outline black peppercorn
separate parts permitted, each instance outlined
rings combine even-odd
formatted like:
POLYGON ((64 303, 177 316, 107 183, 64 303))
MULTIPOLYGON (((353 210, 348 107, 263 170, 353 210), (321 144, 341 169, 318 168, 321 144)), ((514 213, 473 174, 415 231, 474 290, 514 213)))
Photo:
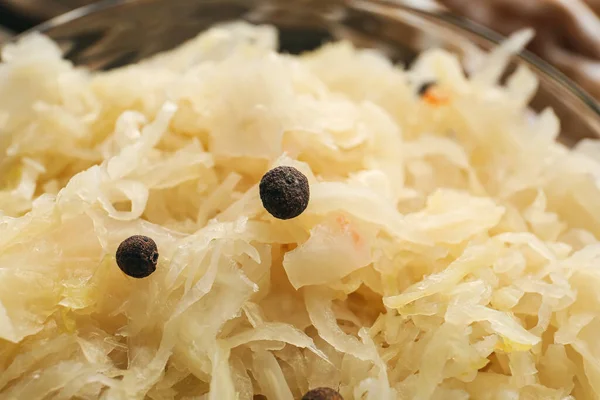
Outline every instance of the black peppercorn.
POLYGON ((259 187, 260 197, 264 207, 270 214, 279 219, 290 219, 296 217, 302 213, 308 205, 310 193, 308 180, 305 175, 293 167, 287 166, 279 166, 267 172, 262 178, 259 187))
POLYGON ((302 400, 344 400, 340 393, 333 389, 325 387, 317 388, 308 391, 302 398, 302 400))
POLYGON ((157 249, 157 245, 151 238, 140 235, 135 235, 124 240, 119 246, 116 252, 116 258, 117 264, 122 271, 129 276, 136 278, 145 278, 155 271, 159 255, 157 249))
POLYGON ((419 86, 417 93, 421 96, 425 95, 430 88, 436 85, 436 82, 434 81, 428 81, 419 86))

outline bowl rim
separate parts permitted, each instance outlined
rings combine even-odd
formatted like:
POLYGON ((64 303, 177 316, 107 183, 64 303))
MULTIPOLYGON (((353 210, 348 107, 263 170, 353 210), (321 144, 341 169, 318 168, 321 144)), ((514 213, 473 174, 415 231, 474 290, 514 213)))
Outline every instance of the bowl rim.
MULTIPOLYGON (((504 40, 506 36, 466 18, 445 10, 431 10, 417 7, 408 0, 341 0, 337 3, 343 6, 355 3, 361 3, 394 8, 399 11, 410 12, 419 16, 439 21, 451 25, 489 42, 497 44, 504 40)), ((600 125, 600 102, 591 95, 574 81, 549 63, 528 50, 523 50, 514 56, 535 68, 538 72, 555 81, 579 100, 597 117, 600 125)), ((8 44, 24 36, 34 32, 45 32, 52 28, 83 17, 93 13, 127 4, 140 3, 146 2, 148 0, 101 0, 95 3, 80 7, 44 22, 8 40, 8 44)))

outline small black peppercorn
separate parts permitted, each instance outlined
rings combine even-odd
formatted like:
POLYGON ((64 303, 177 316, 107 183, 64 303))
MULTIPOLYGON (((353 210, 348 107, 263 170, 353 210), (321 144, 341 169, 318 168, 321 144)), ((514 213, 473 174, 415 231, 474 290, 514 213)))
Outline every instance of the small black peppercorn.
POLYGON ((308 180, 305 175, 293 167, 287 166, 279 166, 267 172, 262 178, 259 187, 260 197, 264 207, 268 212, 276 218, 284 220, 294 218, 301 214, 307 207, 309 202, 310 192, 308 180))
POLYGON ((117 264, 122 271, 129 276, 136 278, 145 278, 155 271, 159 255, 157 249, 157 245, 151 238, 140 235, 135 235, 124 240, 119 246, 116 252, 116 258, 117 264))
POLYGON ((324 387, 316 388, 309 391, 302 397, 302 400, 344 400, 340 393, 333 389, 324 387))
POLYGON ((425 95, 428 90, 432 87, 436 85, 436 82, 434 81, 428 81, 419 86, 417 93, 421 96, 425 95))

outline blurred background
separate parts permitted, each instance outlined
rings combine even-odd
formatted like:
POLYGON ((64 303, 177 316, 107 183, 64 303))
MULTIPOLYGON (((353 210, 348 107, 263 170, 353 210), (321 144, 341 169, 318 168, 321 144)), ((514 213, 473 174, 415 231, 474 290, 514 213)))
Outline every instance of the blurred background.
MULTIPOLYGON (((461 15, 505 35, 525 27, 533 27, 536 31, 536 39, 530 44, 530 49, 574 80, 596 98, 600 100, 600 0, 405 0, 404 2, 418 7, 437 10, 461 15)), ((15 34, 26 30, 42 22, 78 7, 94 3, 94 0, 0 0, 0 42, 15 34)))

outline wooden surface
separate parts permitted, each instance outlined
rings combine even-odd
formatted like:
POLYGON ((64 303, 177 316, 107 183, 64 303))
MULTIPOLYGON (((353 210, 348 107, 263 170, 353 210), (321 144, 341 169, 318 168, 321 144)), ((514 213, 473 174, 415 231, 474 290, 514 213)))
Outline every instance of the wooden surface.
POLYGON ((0 43, 1 43, 5 40, 11 36, 11 32, 1 27, 0 28, 0 43))
POLYGON ((0 3, 20 14, 29 16, 29 18, 43 20, 49 19, 69 11, 75 8, 95 2, 92 0, 0 0, 0 3))

